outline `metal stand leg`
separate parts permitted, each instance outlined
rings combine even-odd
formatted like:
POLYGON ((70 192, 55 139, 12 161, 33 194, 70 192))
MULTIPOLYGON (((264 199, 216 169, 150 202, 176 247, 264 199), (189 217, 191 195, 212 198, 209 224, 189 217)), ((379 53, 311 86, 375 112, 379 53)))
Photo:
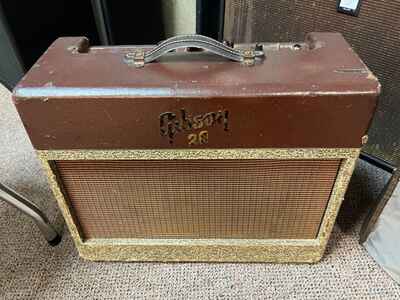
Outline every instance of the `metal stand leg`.
POLYGON ((0 199, 5 201, 12 205, 18 209, 25 214, 32 218, 32 219, 36 224, 39 228, 45 238, 51 246, 55 246, 61 241, 61 237, 54 229, 49 222, 47 218, 41 211, 38 207, 31 202, 7 187, 0 183, 0 199))

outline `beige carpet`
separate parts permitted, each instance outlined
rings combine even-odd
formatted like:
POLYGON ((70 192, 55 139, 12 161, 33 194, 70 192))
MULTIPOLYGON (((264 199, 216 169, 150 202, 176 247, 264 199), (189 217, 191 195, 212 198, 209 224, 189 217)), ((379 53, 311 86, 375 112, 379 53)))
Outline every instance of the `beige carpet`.
MULTIPOLYGON (((54 248, 48 246, 33 223, 12 207, 0 202, 0 299, 130 299, 134 298, 189 299, 205 298, 210 299, 255 299, 259 298, 286 299, 400 299, 400 287, 370 258, 365 250, 357 242, 360 215, 363 214, 364 203, 374 198, 387 177, 364 163, 360 163, 357 168, 342 212, 339 219, 343 229, 336 227, 330 241, 326 255, 321 263, 313 265, 239 264, 178 263, 173 264, 157 263, 94 263, 81 260, 78 256, 68 232, 64 232, 62 244, 54 248)), ((53 223, 60 227, 63 223, 45 179, 13 106, 8 92, 2 89, 0 95, 0 181, 14 188, 23 195, 27 196, 45 211, 53 223)))

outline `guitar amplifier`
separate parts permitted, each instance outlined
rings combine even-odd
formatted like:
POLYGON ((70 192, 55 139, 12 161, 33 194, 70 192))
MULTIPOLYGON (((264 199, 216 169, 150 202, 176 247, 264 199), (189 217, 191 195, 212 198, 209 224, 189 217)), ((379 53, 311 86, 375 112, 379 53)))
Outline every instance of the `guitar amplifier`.
POLYGON ((13 98, 23 123, 45 169, 52 189, 80 254, 84 258, 92 260, 147 261, 289 262, 315 262, 321 259, 362 144, 367 140, 366 133, 375 108, 380 87, 378 81, 338 33, 310 33, 303 42, 226 45, 200 35, 178 36, 152 46, 90 47, 86 38, 75 37, 57 39, 15 88, 13 98))

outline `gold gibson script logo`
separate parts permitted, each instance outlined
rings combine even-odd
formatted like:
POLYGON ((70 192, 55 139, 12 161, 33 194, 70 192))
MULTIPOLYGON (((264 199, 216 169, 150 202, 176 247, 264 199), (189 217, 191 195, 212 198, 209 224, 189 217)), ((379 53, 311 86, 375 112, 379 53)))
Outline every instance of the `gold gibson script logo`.
MULTIPOLYGON (((186 111, 183 107, 178 115, 172 112, 167 112, 161 113, 159 117, 160 123, 160 132, 161 136, 167 136, 171 145, 176 134, 180 132, 186 132, 205 128, 213 126, 216 124, 222 125, 225 131, 228 131, 228 118, 229 114, 228 110, 219 110, 214 112, 210 112, 193 116, 186 112, 186 111)), ((203 130, 198 133, 193 133, 188 135, 188 141, 189 145, 204 144, 208 142, 208 130, 203 130)))

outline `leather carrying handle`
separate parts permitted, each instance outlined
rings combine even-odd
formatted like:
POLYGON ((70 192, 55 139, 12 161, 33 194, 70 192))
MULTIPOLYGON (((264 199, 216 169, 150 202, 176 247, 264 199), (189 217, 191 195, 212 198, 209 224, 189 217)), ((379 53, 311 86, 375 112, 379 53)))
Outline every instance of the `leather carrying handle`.
POLYGON ((256 57, 264 57, 264 52, 260 47, 243 49, 235 49, 211 38, 200 35, 182 35, 180 36, 172 37, 159 43, 159 44, 149 51, 145 51, 139 48, 132 52, 126 54, 125 57, 126 62, 137 67, 142 67, 147 63, 149 63, 169 52, 181 48, 186 48, 190 47, 199 48, 231 60, 236 61, 249 66, 254 65, 256 57))

